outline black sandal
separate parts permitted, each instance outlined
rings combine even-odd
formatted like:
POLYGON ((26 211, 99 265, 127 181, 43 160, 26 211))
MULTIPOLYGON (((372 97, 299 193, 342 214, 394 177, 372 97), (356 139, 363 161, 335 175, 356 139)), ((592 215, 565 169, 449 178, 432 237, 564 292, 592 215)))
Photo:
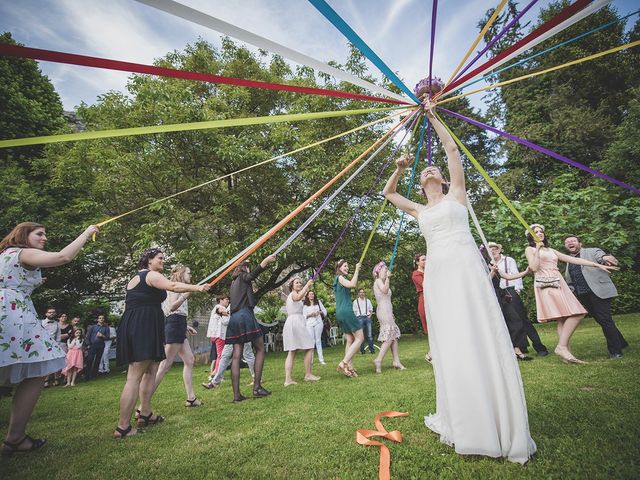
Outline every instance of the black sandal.
POLYGON ((528 361, 533 360, 533 358, 523 353, 524 354, 516 354, 517 359, 520 361, 528 361))
POLYGON ((191 408, 196 407, 198 407, 204 405, 202 401, 201 401, 196 397, 192 400, 187 399, 185 402, 185 407, 191 408))
POLYGON ((29 436, 30 435, 26 435, 21 441, 13 443, 6 441, 3 442, 4 447, 1 453, 6 456, 11 456, 16 453, 29 453, 39 449, 46 444, 47 440, 45 439, 34 439, 29 436), (28 440, 32 441, 31 442, 31 447, 27 449, 19 449, 18 447, 28 440))
POLYGON ((144 433, 143 429, 138 428, 135 434, 131 434, 132 428, 131 424, 125 429, 123 429, 118 426, 116 426, 116 432, 120 435, 118 436, 114 435, 115 440, 116 439, 122 439, 133 436, 139 434, 144 433))
POLYGON ((258 388, 253 390, 253 396, 257 398, 260 398, 265 397, 271 395, 271 392, 261 387, 258 388))
POLYGON ((146 427, 150 425, 155 425, 164 421, 165 417, 157 415, 153 419, 153 412, 150 412, 150 414, 146 416, 139 414, 137 421, 137 427, 146 427))

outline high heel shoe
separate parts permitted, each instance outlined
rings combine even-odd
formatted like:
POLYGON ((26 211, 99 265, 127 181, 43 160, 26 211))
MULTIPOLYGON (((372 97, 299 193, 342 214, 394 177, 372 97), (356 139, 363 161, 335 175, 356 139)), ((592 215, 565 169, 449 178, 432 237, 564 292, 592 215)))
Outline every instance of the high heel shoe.
POLYGON ((336 368, 337 371, 343 374, 347 377, 350 378, 353 376, 347 365, 342 362, 340 362, 338 366, 336 368))
POLYGON ((395 364, 395 363, 392 365, 394 369, 403 370, 407 369, 401 363, 395 364))

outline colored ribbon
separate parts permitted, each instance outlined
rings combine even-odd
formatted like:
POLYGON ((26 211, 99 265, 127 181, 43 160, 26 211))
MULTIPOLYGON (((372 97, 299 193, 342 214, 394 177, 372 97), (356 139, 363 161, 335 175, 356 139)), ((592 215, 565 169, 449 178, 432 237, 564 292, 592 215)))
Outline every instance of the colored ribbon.
POLYGON ((256 242, 254 246, 250 248, 218 276, 211 281, 209 285, 213 286, 222 279, 242 261, 255 251, 304 209, 324 192, 371 151, 374 149, 396 130, 401 126, 402 122, 398 123, 378 139, 361 154, 341 171, 328 182, 319 190, 303 202, 273 227, 256 242))
POLYGON ((450 77, 445 84, 442 90, 446 90, 447 86, 452 82, 458 73, 477 45, 484 36, 488 30, 493 24, 501 11, 507 2, 507 0, 501 0, 499 4, 496 8, 493 13, 476 38, 450 77))
POLYGON ((640 190, 635 187, 618 180, 578 162, 570 159, 553 151, 516 136, 500 130, 478 121, 448 110, 441 107, 441 110, 448 114, 480 128, 482 128, 502 136, 534 150, 549 156, 593 175, 597 177, 627 189, 637 194, 640 194, 640 190))
POLYGON ((293 150, 249 166, 204 182, 189 188, 181 191, 156 200, 126 212, 110 218, 97 224, 100 227, 119 219, 150 207, 157 204, 191 191, 201 188, 205 186, 232 176, 257 167, 314 147, 342 137, 373 125, 390 119, 402 113, 398 112, 383 118, 373 121, 361 126, 341 133, 293 150))
POLYGON ((361 255, 358 263, 362 264, 365 258, 373 238, 376 231, 378 227, 384 211, 388 202, 389 201, 385 198, 372 227, 371 231, 364 248, 361 255))
POLYGON ((636 14, 640 13, 640 9, 634 12, 625 16, 602 25, 596 28, 553 46, 546 49, 538 53, 534 54, 519 61, 483 76, 464 85, 455 90, 462 90, 474 84, 482 81, 518 66, 544 55, 563 46, 565 46, 599 31, 622 21, 636 14))
POLYGON ((407 109, 406 105, 398 107, 388 107, 372 109, 365 109, 319 112, 296 114, 272 115, 253 117, 174 124, 93 131, 76 133, 22 138, 0 141, 0 148, 15 147, 29 145, 54 143, 72 141, 79 141, 103 138, 112 138, 126 136, 132 136, 149 134, 222 128, 229 127, 300 121, 365 114, 398 109, 407 109))
POLYGON ((486 52, 500 39, 512 28, 516 25, 519 20, 533 7, 538 0, 533 0, 521 11, 497 34, 489 41, 481 51, 477 53, 475 57, 456 75, 455 80, 460 77, 486 52))
POLYGON ((578 0, 573 4, 568 6, 552 18, 538 27, 533 31, 510 47, 468 73, 454 81, 445 89, 434 97, 437 98, 448 92, 453 90, 458 86, 480 74, 495 68, 500 64, 508 61, 508 57, 513 53, 517 53, 522 49, 528 49, 539 43, 537 39, 547 32, 573 16, 589 5, 592 0, 578 0))
POLYGON ((511 84, 516 82, 548 73, 592 60, 614 53, 640 45, 640 40, 638 40, 633 42, 591 55, 553 67, 545 69, 541 71, 528 74, 508 80, 489 85, 485 87, 451 97, 438 101, 437 104, 440 105, 450 102, 454 100, 487 90, 511 84))
POLYGON ((224 34, 260 48, 276 53, 297 63, 308 66, 342 80, 346 81, 382 95, 388 96, 403 102, 407 100, 400 95, 370 82, 363 80, 356 76, 338 69, 294 50, 209 15, 171 0, 136 0, 138 2, 157 9, 169 14, 224 34))
MULTIPOLYGON (((359 210, 362 208, 366 200, 370 195, 373 189, 379 182, 384 172, 400 148, 406 137, 406 132, 405 137, 401 140, 396 148, 389 157, 387 161, 383 166, 378 176, 370 188, 361 199, 354 213, 345 224, 341 232, 318 267, 316 268, 313 276, 313 280, 317 279, 329 260, 343 239, 352 222, 353 222, 358 215, 359 210)), ((414 120, 414 124, 408 130, 412 130, 412 138, 415 133, 415 129, 418 125, 420 116, 419 114, 414 120)), ((370 235, 371 239, 375 231, 376 226, 370 235)), ((365 251, 361 258, 364 258, 365 251)), ((384 210, 384 202, 383 206, 382 210, 384 210)))
POLYGON ((432 5, 432 12, 431 25, 429 55, 429 92, 432 92, 432 71, 434 51, 435 39, 435 35, 437 12, 438 0, 433 0, 432 5))
POLYGON ((408 413, 393 411, 385 411, 377 414, 374 418, 374 423, 377 430, 359 429, 356 432, 356 440, 358 444, 366 446, 376 446, 380 447, 379 475, 379 480, 390 480, 390 452, 388 447, 383 443, 375 440, 371 440, 372 437, 379 437, 387 439, 397 443, 402 443, 403 439, 401 432, 396 430, 389 432, 382 426, 381 418, 388 418, 405 417, 409 415, 408 413))
POLYGON ((352 28, 329 6, 325 0, 308 0, 312 5, 330 22, 362 53, 389 79, 399 88, 403 91, 413 100, 419 105, 420 101, 416 96, 384 62, 352 28))
POLYGON ((222 84, 233 85, 243 87, 274 90, 351 99, 399 104, 410 104, 398 100, 328 89, 307 87, 251 80, 161 67, 82 55, 73 54, 6 44, 0 44, 0 55, 11 56, 67 64, 144 74, 222 84))
MULTIPOLYGON (((419 160, 420 153, 423 142, 425 131, 427 127, 427 117, 425 114, 420 138, 417 149, 415 158, 410 175, 410 179, 407 191, 406 197, 409 198, 414 184, 415 174, 419 160)), ((389 271, 391 272, 393 268, 397 253, 401 233, 405 217, 405 213, 403 210, 396 236, 396 237, 391 259, 389 265, 389 271)))
MULTIPOLYGON (((273 255, 277 255, 289 246, 333 201, 377 156, 395 136, 391 135, 379 146, 377 150, 370 155, 368 159, 359 166, 333 193, 310 215, 308 219, 273 252, 273 255)), ((419 108, 414 113, 403 120, 402 126, 403 125, 410 121, 413 117, 419 113, 419 108)))
POLYGON ((509 209, 536 241, 539 241, 538 237, 514 206, 504 194, 495 182, 488 174, 472 154, 436 112, 435 115, 449 133, 477 170, 507 207, 509 209))

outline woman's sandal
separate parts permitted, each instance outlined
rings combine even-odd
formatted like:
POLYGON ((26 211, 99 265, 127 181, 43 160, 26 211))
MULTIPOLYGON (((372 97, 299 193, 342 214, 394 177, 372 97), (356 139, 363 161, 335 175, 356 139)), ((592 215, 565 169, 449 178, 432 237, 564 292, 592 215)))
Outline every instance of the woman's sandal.
POLYGON ((136 429, 135 433, 132 433, 132 428, 130 424, 126 429, 123 429, 117 426, 116 427, 114 434, 114 438, 117 439, 122 439, 140 434, 144 432, 142 429, 138 428, 136 429))
POLYGON ((29 435, 25 435, 21 441, 13 443, 12 442, 4 441, 3 444, 2 454, 5 456, 11 456, 16 453, 29 453, 39 449, 46 444, 47 440, 45 439, 32 439, 29 435), (27 440, 31 441, 31 447, 24 449, 18 448, 27 440))
POLYGON ((187 399, 185 402, 185 407, 191 408, 192 407, 196 407, 204 405, 202 401, 201 401, 196 397, 192 400, 187 399))
POLYGON ((155 425, 164 421, 165 417, 157 415, 153 419, 153 412, 150 412, 150 415, 145 416, 140 413, 137 422, 137 427, 146 427, 151 425, 155 425))
POLYGON ((351 378, 353 377, 351 370, 350 371, 347 365, 346 365, 342 362, 340 362, 340 363, 336 368, 337 371, 343 373, 346 377, 351 378))
POLYGON ((347 367, 351 373, 352 377, 354 378, 358 377, 358 373, 356 369, 349 365, 347 367))
POLYGON ((519 361, 528 361, 533 360, 533 358, 523 353, 517 354, 516 352, 516 356, 519 361))

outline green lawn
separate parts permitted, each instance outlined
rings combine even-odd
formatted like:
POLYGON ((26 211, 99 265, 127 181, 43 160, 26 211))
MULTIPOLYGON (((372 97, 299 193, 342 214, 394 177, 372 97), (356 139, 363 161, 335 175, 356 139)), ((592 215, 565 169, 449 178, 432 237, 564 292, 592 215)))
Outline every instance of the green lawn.
MULTIPOLYGON (((410 417, 382 420, 388 430, 397 429, 404 434, 404 444, 390 444, 392 477, 398 479, 448 478, 453 479, 581 479, 640 478, 640 314, 617 316, 616 321, 631 345, 622 360, 609 360, 601 330, 593 320, 585 320, 573 338, 573 350, 577 357, 589 361, 589 365, 564 365, 553 355, 520 364, 528 403, 531 433, 538 446, 538 453, 526 466, 480 457, 466 458, 456 454, 423 425, 423 416, 436 408, 432 369, 423 359, 427 346, 425 338, 406 335, 401 339, 401 357, 407 371, 389 369, 391 360, 387 358, 381 375, 374 374, 370 354, 356 356, 355 365, 361 374, 357 379, 346 379, 335 371, 341 348, 328 348, 326 355, 328 364, 315 370, 323 379, 317 384, 304 383, 284 389, 283 353, 267 354, 264 384, 274 392, 271 397, 231 405, 231 387, 229 378, 218 391, 198 391, 206 405, 200 408, 185 409, 180 366, 172 369, 155 396, 155 411, 168 417, 166 423, 150 428, 142 435, 121 441, 112 440, 124 375, 117 373, 71 389, 55 388, 44 391, 29 428, 31 435, 48 437, 50 443, 36 454, 0 459, 0 479, 188 478, 288 479, 376 479, 380 449, 356 444, 355 429, 374 428, 373 415, 384 410, 409 411, 410 417)), ((538 326, 544 342, 553 350, 555 335, 555 324, 538 326)), ((8 416, 8 399, 0 401, 1 432, 5 433, 8 416)), ((204 380, 205 366, 196 367, 195 382, 204 380)), ((301 358, 296 365, 296 378, 301 381, 301 358)), ((248 371, 242 369, 242 384, 247 385, 248 371)), ((250 387, 243 386, 244 394, 250 394, 250 387)))

